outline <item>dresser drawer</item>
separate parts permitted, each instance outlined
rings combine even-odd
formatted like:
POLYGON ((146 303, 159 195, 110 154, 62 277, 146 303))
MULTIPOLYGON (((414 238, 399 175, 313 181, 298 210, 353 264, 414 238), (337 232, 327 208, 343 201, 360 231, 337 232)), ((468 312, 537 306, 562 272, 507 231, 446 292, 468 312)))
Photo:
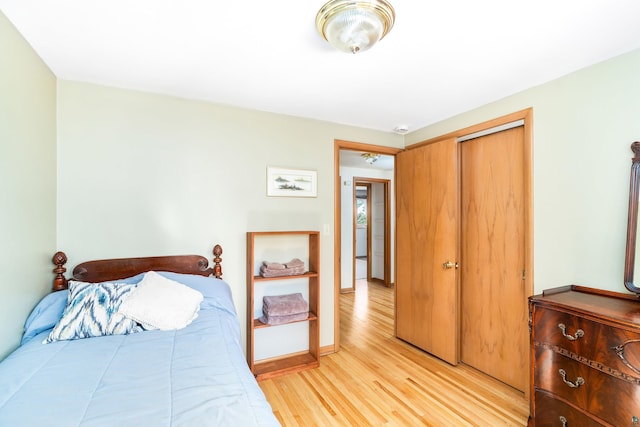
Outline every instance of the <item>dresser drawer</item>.
MULTIPOLYGON (((537 390, 545 391, 563 399, 575 406, 582 408, 605 422, 618 426, 633 425, 633 421, 640 418, 640 399, 635 399, 639 384, 639 380, 631 381, 616 377, 559 354, 552 349, 538 346, 535 351, 535 366, 534 385, 537 390)), ((538 412, 538 405, 536 401, 536 416, 538 412)))
POLYGON ((534 426, 539 427, 601 427, 606 426, 586 415, 579 410, 554 398, 553 396, 545 392, 536 389, 535 396, 535 400, 536 404, 534 418, 534 426))
POLYGON ((534 340, 538 343, 542 343, 557 347, 560 352, 570 357, 579 358, 606 366, 624 374, 640 378, 640 333, 638 333, 596 322, 576 315, 550 309, 537 309, 534 314, 534 321, 536 326, 534 340))

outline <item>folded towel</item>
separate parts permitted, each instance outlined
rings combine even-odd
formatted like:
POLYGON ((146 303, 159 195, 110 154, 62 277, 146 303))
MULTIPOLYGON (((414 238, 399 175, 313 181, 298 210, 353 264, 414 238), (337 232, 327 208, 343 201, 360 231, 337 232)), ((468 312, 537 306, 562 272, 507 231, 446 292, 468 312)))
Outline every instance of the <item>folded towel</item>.
POLYGON ((307 301, 305 301, 301 293, 297 293, 293 294, 268 296, 263 296, 263 314, 268 317, 273 316, 285 316, 303 313, 307 313, 309 310, 309 306, 307 301))
POLYGON ((301 260, 297 258, 293 258, 292 260, 284 264, 288 268, 300 267, 304 268, 304 262, 301 260))
POLYGON ((267 268, 268 269, 277 270, 281 270, 286 268, 285 264, 272 262, 264 261, 263 262, 263 266, 267 268))
POLYGON ((305 273, 304 266, 300 267, 279 269, 272 269, 265 267, 263 264, 260 268, 260 275, 263 277, 274 277, 285 276, 300 275, 305 273))
POLYGON ((278 325, 298 321, 306 320, 308 317, 308 311, 303 313, 299 313, 290 315, 276 316, 263 316, 259 318, 260 322, 270 325, 278 325))
POLYGON ((263 265, 263 266, 260 267, 260 271, 262 271, 270 273, 282 273, 284 274, 294 272, 298 273, 299 272, 304 272, 304 266, 294 267, 290 268, 276 269, 272 269, 267 267, 263 265))

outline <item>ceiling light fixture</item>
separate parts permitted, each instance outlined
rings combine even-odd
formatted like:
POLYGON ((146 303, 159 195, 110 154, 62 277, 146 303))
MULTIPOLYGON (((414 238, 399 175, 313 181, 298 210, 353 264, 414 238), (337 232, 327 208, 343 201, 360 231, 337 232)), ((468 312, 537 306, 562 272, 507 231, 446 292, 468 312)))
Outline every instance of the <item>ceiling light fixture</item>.
POLYGON ((371 165, 377 161, 380 157, 380 154, 368 153, 362 153, 361 155, 366 162, 370 165, 371 165))
POLYGON ((320 9, 316 17, 316 24, 318 32, 333 46, 339 50, 354 54, 369 49, 389 32, 393 26, 395 18, 395 12, 390 3, 385 0, 355 1, 350 0, 330 0, 320 9))

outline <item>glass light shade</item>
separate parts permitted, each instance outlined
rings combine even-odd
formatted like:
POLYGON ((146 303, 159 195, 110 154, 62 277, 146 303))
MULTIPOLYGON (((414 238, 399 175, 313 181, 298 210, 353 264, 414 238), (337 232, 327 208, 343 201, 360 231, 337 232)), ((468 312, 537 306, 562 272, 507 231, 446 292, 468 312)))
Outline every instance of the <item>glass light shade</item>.
POLYGON ((361 155, 366 162, 371 165, 377 161, 380 157, 380 154, 371 153, 365 152, 366 153, 362 153, 361 155))
POLYGON ((386 35, 392 28, 395 18, 395 12, 391 5, 385 0, 362 1, 338 0, 331 0, 321 8, 316 17, 316 25, 319 32, 330 44, 339 50, 353 54, 367 50, 386 35))

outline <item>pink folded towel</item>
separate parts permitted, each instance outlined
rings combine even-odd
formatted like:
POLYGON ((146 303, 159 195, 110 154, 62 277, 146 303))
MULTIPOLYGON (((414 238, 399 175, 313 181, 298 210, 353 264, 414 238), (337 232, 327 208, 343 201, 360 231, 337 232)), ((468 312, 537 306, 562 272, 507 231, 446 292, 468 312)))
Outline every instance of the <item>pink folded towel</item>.
POLYGON ((297 258, 293 258, 292 260, 286 263, 280 263, 274 262, 264 261, 260 267, 260 272, 259 274, 263 277, 274 277, 285 276, 300 275, 305 273, 305 269, 304 262, 297 258))
POLYGON ((259 318, 260 322, 270 325, 278 325, 298 321, 306 320, 308 317, 308 313, 297 313, 297 314, 278 316, 263 316, 259 318))
POLYGON ((286 268, 285 264, 272 262, 264 261, 263 262, 263 266, 268 269, 275 270, 281 270, 286 268))
POLYGON ((267 268, 264 264, 260 268, 260 275, 263 277, 274 277, 285 276, 300 275, 305 273, 304 265, 300 267, 289 268, 279 269, 275 269, 267 268))
POLYGON ((301 293, 295 293, 293 294, 265 296, 263 298, 263 313, 265 317, 280 316, 288 316, 303 313, 308 313, 309 309, 308 301, 305 301, 301 293))
POLYGON ((297 258, 293 258, 292 260, 284 264, 288 268, 290 268, 300 267, 304 268, 304 262, 301 260, 297 258))

